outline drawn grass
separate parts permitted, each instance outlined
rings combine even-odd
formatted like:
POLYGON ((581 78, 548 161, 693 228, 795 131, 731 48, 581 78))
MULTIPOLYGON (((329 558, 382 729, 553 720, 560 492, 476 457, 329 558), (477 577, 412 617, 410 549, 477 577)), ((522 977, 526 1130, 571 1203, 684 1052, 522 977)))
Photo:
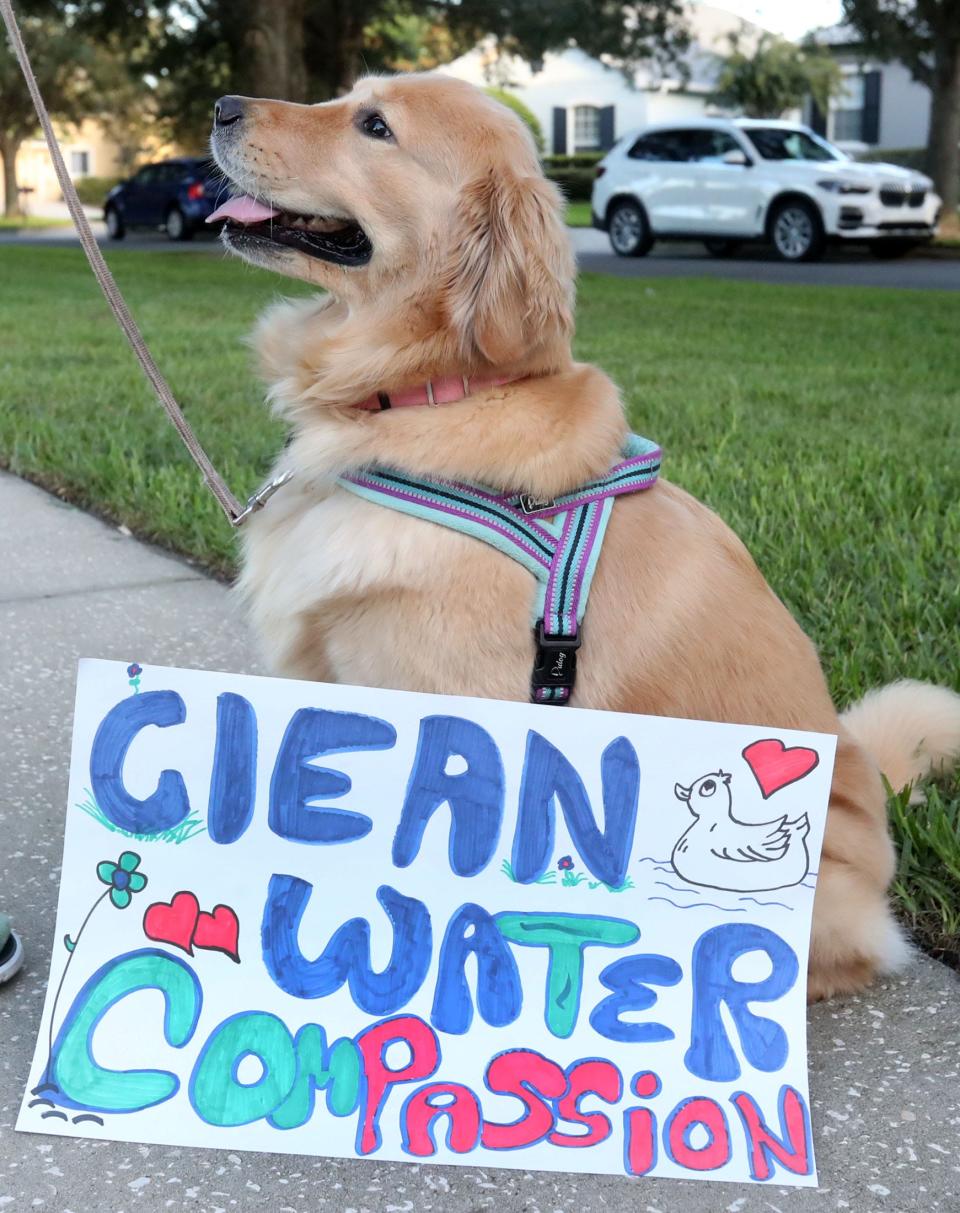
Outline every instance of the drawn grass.
MULTIPOLYGON (((501 870, 512 882, 519 883, 516 878, 510 860, 504 859, 501 866, 501 870)), ((533 883, 544 885, 554 884, 556 881, 556 872, 550 871, 545 873, 533 883)))
MULTIPOLYGON (((561 883, 561 887, 575 887, 583 882, 587 882, 589 889, 595 889, 602 886, 612 893, 619 893, 635 888, 634 881, 628 876, 621 886, 612 886, 601 881, 589 881, 586 874, 569 871, 564 871, 561 883)), ((533 883, 544 885, 556 885, 557 877, 556 872, 551 870, 545 873, 533 883)), ((518 883, 511 864, 509 860, 503 859, 500 870, 512 881, 518 883)))
POLYGON ((77 802, 76 806, 109 831, 136 841, 158 841, 179 845, 205 831, 206 827, 198 816, 192 814, 177 825, 167 830, 154 833, 134 833, 120 827, 110 820, 97 803, 90 789, 85 787, 86 800, 77 802))

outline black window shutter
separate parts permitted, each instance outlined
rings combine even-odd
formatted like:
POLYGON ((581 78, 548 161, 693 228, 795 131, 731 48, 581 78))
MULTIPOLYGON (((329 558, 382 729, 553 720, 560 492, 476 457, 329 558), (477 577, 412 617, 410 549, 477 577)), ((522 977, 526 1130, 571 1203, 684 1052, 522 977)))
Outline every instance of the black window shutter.
POLYGON ((599 108, 599 137, 601 150, 606 151, 613 147, 615 140, 615 107, 611 105, 599 108))
POLYGON ((553 154, 558 155, 565 155, 567 151, 567 109, 562 107, 553 107, 553 154))
POLYGON ((815 100, 811 99, 810 104, 809 125, 814 132, 822 137, 826 137, 827 133, 827 125, 826 116, 815 100))
POLYGON ((881 90, 881 71, 872 71, 866 73, 864 77, 864 104, 862 122, 862 140, 866 143, 875 145, 879 143, 881 90))

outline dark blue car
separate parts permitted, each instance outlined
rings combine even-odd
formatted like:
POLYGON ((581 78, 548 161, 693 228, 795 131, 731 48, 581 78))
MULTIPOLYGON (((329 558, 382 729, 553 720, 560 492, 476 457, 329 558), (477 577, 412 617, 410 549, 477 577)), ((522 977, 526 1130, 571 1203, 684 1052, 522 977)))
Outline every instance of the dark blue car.
POLYGON ((223 178, 210 158, 183 157, 147 165, 126 181, 120 183, 109 192, 104 204, 104 217, 111 239, 123 239, 127 229, 136 227, 163 228, 171 240, 189 240, 204 224, 206 218, 216 207, 218 193, 222 190, 223 178))

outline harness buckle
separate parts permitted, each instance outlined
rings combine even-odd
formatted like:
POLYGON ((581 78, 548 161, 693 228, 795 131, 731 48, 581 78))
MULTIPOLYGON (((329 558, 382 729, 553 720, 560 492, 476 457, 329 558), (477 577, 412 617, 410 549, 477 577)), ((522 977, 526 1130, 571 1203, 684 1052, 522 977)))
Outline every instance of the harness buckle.
POLYGON ((262 509, 273 495, 281 488, 291 480, 294 474, 292 470, 287 470, 269 480, 249 498, 246 506, 241 513, 235 517, 232 524, 236 527, 241 526, 254 513, 262 509))
POLYGON ((576 680, 576 654, 582 643, 582 635, 580 631, 575 635, 550 635, 545 632, 544 621, 539 620, 535 630, 536 652, 531 678, 531 685, 534 690, 544 688, 563 688, 572 689, 576 680))
POLYGON ((519 507, 524 514, 528 515, 539 512, 555 505, 555 499, 542 499, 534 497, 532 494, 520 494, 518 498, 518 503, 519 507))

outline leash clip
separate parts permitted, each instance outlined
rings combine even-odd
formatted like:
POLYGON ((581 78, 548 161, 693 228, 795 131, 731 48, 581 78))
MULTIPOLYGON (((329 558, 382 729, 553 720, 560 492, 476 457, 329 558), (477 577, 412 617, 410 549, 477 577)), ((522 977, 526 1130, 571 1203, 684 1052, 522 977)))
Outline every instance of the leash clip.
POLYGON ((575 635, 548 635, 544 628, 544 620, 539 620, 535 630, 536 652, 531 678, 532 690, 547 688, 573 688, 576 680, 576 654, 582 643, 582 635, 580 631, 575 635))
POLYGON ((261 510, 273 495, 293 478, 294 474, 293 470, 286 470, 279 475, 269 480, 249 498, 246 506, 241 513, 233 519, 233 526, 238 527, 243 525, 251 515, 261 510))

